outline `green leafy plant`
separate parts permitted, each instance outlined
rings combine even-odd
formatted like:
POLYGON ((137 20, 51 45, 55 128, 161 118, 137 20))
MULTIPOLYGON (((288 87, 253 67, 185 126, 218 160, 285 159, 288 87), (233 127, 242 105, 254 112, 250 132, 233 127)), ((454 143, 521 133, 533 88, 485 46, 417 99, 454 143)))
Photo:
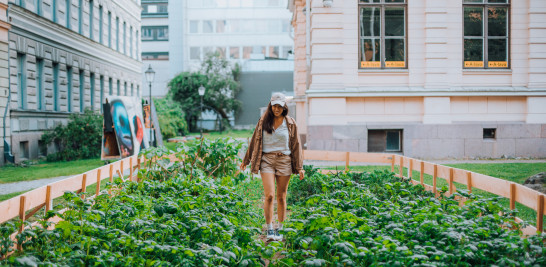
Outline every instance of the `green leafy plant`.
POLYGON ((47 156, 47 161, 56 161, 60 160, 67 161, 81 159, 95 158, 100 157, 103 120, 101 115, 87 108, 83 114, 75 113, 71 114, 69 121, 66 125, 59 125, 50 131, 45 132, 42 136, 42 140, 47 144, 53 144, 57 147, 58 151, 47 156))
POLYGON ((164 139, 168 139, 174 137, 184 135, 188 133, 188 129, 187 124, 185 120, 185 114, 180 104, 172 100, 171 96, 168 96, 164 98, 158 98, 154 99, 154 102, 156 109, 160 126, 161 132, 164 139))

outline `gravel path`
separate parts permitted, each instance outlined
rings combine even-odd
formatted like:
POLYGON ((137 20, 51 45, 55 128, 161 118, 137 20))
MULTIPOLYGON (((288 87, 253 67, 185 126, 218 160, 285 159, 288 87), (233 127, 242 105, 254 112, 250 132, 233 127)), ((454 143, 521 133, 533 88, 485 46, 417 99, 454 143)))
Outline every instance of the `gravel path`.
POLYGON ((28 181, 16 182, 12 183, 0 184, 0 195, 3 195, 18 192, 27 191, 58 181, 72 176, 62 176, 60 177, 56 177, 36 180, 28 181))

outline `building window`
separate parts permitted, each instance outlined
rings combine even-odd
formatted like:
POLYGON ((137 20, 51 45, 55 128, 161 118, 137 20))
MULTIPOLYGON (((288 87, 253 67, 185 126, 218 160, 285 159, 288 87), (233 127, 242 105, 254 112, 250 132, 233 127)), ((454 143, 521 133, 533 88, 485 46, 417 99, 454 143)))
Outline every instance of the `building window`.
POLYGON ((216 33, 224 33, 225 31, 226 24, 226 20, 217 20, 216 23, 216 33))
POLYGON ((43 75, 44 69, 44 60, 41 58, 37 58, 36 61, 36 76, 37 96, 37 109, 40 110, 45 110, 45 102, 44 83, 44 79, 43 75))
POLYGON ((95 104, 95 75, 96 74, 92 73, 90 75, 90 101, 91 109, 94 110, 95 104))
POLYGON ((101 4, 99 7, 99 41, 102 45, 103 43, 103 11, 103 7, 101 4))
POLYGON ((111 78, 109 78, 109 95, 112 96, 113 94, 113 79, 111 78))
POLYGON ((240 47, 231 47, 229 48, 230 50, 230 58, 233 59, 239 59, 240 57, 240 47))
POLYGON ((72 95, 73 87, 73 68, 69 66, 67 66, 67 108, 68 112, 72 112, 73 109, 72 108, 73 99, 72 95))
POLYGON ((277 46, 270 46, 269 48, 269 52, 268 57, 271 58, 279 58, 279 47, 277 46))
POLYGON ((59 63, 55 62, 53 62, 53 110, 56 111, 62 110, 61 109, 60 105, 61 106, 59 102, 60 101, 59 86, 60 81, 59 78, 59 63))
POLYGON ((41 16, 43 12, 42 9, 43 1, 41 0, 36 0, 35 5, 36 3, 36 11, 37 15, 41 16))
POLYGON ((292 54, 292 47, 290 46, 283 46, 282 49, 282 58, 288 58, 289 54, 292 54))
POLYGON ((100 100, 99 102, 101 113, 103 112, 103 105, 102 105, 104 101, 104 77, 102 74, 99 79, 100 93, 100 100))
POLYGON ((133 55, 133 29, 131 25, 129 32, 130 32, 129 43, 129 51, 131 58, 133 55))
POLYGON ((138 61, 139 49, 139 42, 140 44, 138 37, 139 39, 139 31, 137 30, 135 34, 136 44, 136 50, 135 57, 138 61))
POLYGON ((213 31, 213 21, 209 20, 204 20, 206 21, 202 21, 202 33, 212 33, 213 31))
POLYGON ((94 35, 93 27, 94 21, 94 13, 93 15, 94 5, 93 0, 89 0, 89 38, 92 39, 93 39, 94 35))
POLYGON ((392 130, 368 130, 368 152, 402 152, 402 136, 403 130, 392 130))
POLYGON ((83 34, 83 0, 79 0, 78 13, 78 23, 79 27, 78 28, 78 32, 81 34, 83 34))
POLYGON ((26 77, 26 55, 24 54, 18 53, 17 56, 17 76, 19 99, 19 108, 22 109, 26 109, 27 107, 27 98, 26 77))
POLYGON ((190 28, 189 32, 192 33, 198 33, 199 31, 199 21, 195 20, 190 20, 190 28))
POLYGON ((168 26, 143 26, 142 29, 142 41, 168 41, 168 26))
POLYGON ((131 96, 134 96, 134 84, 131 84, 131 96))
POLYGON ((126 31, 126 22, 123 22, 123 54, 127 54, 127 47, 126 42, 127 38, 126 31))
POLYGON ((121 95, 121 91, 120 80, 117 80, 117 95, 120 96, 121 95))
POLYGON ((143 52, 142 55, 142 59, 145 60, 168 60, 169 58, 169 53, 167 52, 143 52))
POLYGON ((190 59, 193 60, 200 60, 201 58, 201 51, 200 47, 190 47, 190 59))
POLYGON ((112 48, 112 15, 110 11, 108 13, 108 47, 112 48))
POLYGON ((152 4, 142 4, 142 9, 143 7, 142 14, 144 16, 149 15, 153 16, 162 15, 168 15, 168 3, 154 3, 152 4))
POLYGON ((510 5, 508 0, 464 0, 464 68, 494 69, 503 68, 509 68, 509 9, 510 5))
POLYGON ((137 96, 140 96, 140 88, 137 84, 137 89, 136 90, 137 96))
POLYGON ((24 142, 20 142, 19 150, 19 154, 20 160, 28 160, 29 158, 29 142, 27 141, 22 141, 24 142))
POLYGON ((119 17, 116 17, 116 50, 119 51, 120 51, 119 43, 120 31, 119 17))
POLYGON ((52 0, 52 21, 56 23, 57 21, 57 0, 52 0))
POLYGON ((128 96, 128 91, 127 82, 124 82, 124 96, 128 96))
POLYGON ((484 128, 483 131, 483 139, 495 139, 496 137, 496 128, 484 128))
POLYGON ((217 47, 216 50, 217 55, 218 53, 219 58, 225 59, 226 57, 226 48, 224 47, 217 47))
POLYGON ((246 47, 243 47, 243 59, 250 59, 250 55, 252 54, 252 47, 248 46, 244 46, 246 47))
POLYGON ((359 68, 364 69, 380 69, 407 68, 407 41, 406 34, 407 10, 406 12, 407 5, 405 0, 361 0, 359 7, 359 57, 360 59, 359 68))
POLYGON ((85 90, 84 92, 85 84, 85 74, 83 69, 80 69, 79 74, 79 92, 80 108, 80 112, 82 112, 83 114, 85 107, 85 90))
POLYGON ((67 0, 65 1, 66 11, 66 27, 69 29, 71 29, 71 0, 67 0))

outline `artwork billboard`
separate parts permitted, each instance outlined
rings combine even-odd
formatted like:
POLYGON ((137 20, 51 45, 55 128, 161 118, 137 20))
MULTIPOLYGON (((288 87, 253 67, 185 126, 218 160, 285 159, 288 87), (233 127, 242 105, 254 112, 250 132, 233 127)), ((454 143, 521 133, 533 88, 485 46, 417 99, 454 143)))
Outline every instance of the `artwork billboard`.
POLYGON ((107 96, 104 105, 104 129, 103 133, 101 157, 102 160, 115 159, 120 159, 132 156, 138 154, 141 150, 149 147, 149 137, 144 125, 142 105, 140 98, 136 97, 122 96, 107 96))

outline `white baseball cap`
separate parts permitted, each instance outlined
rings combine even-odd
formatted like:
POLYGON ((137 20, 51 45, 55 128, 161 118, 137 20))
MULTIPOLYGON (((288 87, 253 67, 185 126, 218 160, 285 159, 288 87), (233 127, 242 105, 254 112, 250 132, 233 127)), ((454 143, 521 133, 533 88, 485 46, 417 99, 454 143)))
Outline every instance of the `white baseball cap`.
POLYGON ((271 98, 270 102, 271 106, 276 105, 276 104, 280 105, 284 107, 286 102, 286 96, 284 94, 280 93, 274 93, 271 98))

